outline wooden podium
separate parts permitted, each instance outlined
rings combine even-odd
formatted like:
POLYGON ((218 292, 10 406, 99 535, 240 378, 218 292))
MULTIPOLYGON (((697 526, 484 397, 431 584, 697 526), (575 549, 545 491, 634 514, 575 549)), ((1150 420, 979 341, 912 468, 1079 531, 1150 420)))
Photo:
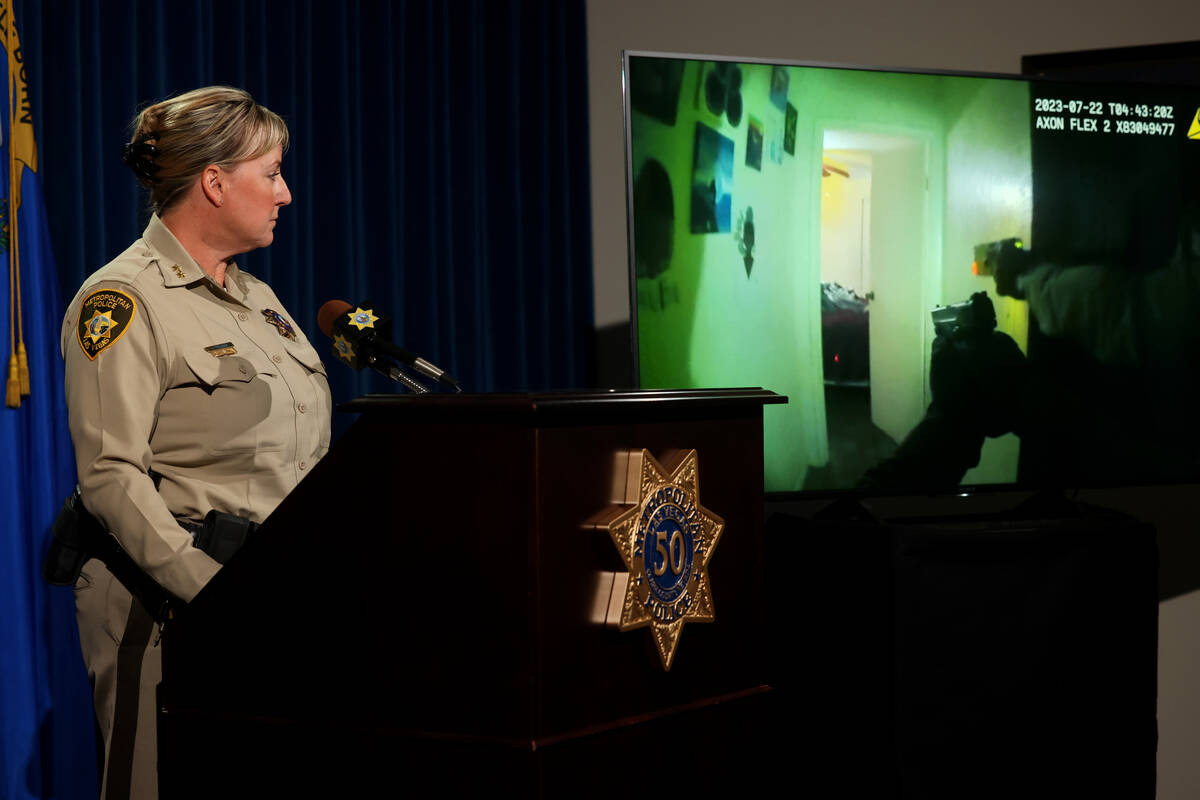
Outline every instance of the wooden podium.
POLYGON ((763 782, 761 740, 766 734, 768 630, 764 627, 762 405, 787 399, 760 389, 575 394, 367 396, 342 408, 362 416, 165 633, 163 679, 159 689, 159 781, 165 798, 263 791, 351 797, 360 792, 517 793, 529 796, 585 795, 633 789, 710 789, 721 781, 763 782), (648 628, 622 632, 603 621, 613 577, 627 570, 610 536, 588 522, 613 507, 621 454, 644 449, 659 458, 672 449, 697 451, 698 501, 725 521, 708 569, 715 619, 683 626, 672 668, 665 671, 648 628))

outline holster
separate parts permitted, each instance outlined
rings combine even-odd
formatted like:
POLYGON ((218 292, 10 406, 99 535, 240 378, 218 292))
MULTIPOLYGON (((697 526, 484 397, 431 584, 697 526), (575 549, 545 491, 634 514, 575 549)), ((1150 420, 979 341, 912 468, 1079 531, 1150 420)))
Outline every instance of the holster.
POLYGON ((97 548, 96 535, 104 533, 82 506, 78 485, 72 494, 67 498, 53 524, 51 544, 43 563, 43 577, 49 584, 61 586, 75 585, 83 566, 97 548))
POLYGON ((195 546, 204 551, 219 563, 224 564, 240 549, 251 534, 257 529, 258 525, 246 518, 210 509, 204 520, 203 524, 194 529, 185 523, 184 527, 193 530, 195 546))
POLYGON ((117 579, 160 625, 172 617, 175 609, 183 607, 184 603, 157 583, 139 567, 117 542, 83 506, 80 489, 77 485, 74 491, 66 500, 54 524, 52 541, 43 564, 43 578, 52 585, 73 586, 78 580, 83 566, 91 557, 100 560, 117 579))

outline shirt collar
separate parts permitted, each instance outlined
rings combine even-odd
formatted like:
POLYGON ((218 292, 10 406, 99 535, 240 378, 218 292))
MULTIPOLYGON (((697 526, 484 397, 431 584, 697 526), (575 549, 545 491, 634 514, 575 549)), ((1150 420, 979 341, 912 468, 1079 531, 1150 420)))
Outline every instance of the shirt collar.
POLYGON ((234 261, 230 261, 227 266, 225 277, 225 289, 226 293, 236 300, 244 305, 250 305, 247 301, 247 294, 243 274, 234 261))
POLYGON ((219 287, 198 264, 156 214, 152 214, 149 222, 143 233, 143 238, 155 252, 157 263, 165 287, 186 286, 203 280, 219 295, 224 295, 244 305, 246 296, 240 271, 234 262, 229 262, 226 272, 225 288, 219 287))
POLYGON ((143 233, 143 238, 155 252, 159 269, 165 286, 170 287, 185 285, 207 278, 207 275, 156 214, 152 214, 149 222, 143 233))

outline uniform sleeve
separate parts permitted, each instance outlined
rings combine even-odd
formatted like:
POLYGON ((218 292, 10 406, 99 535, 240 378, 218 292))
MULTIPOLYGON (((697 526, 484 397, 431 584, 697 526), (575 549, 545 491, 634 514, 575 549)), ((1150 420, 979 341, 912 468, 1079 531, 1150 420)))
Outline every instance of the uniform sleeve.
POLYGON ((1197 264, 1177 257, 1164 267, 1145 273, 1138 273, 1106 266, 1077 266, 1062 268, 1047 264, 1039 266, 1022 277, 1019 283, 1043 333, 1067 338, 1079 344, 1101 362, 1113 366, 1128 367, 1175 361, 1196 344, 1193 321, 1200 297, 1197 285, 1197 264))
POLYGON ((219 564, 192 544, 192 537, 177 524, 148 475, 153 461, 150 440, 156 423, 159 400, 168 385, 171 361, 167 344, 159 334, 150 309, 129 285, 103 282, 81 293, 63 323, 63 347, 67 408, 83 501, 88 510, 114 535, 133 560, 163 587, 185 601, 190 601, 219 569, 219 564))

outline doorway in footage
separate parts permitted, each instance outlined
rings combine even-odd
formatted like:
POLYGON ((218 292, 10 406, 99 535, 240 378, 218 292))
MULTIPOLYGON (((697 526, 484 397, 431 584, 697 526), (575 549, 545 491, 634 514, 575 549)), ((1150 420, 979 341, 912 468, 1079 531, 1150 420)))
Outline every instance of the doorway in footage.
POLYGON ((822 359, 829 462, 807 472, 805 490, 853 488, 865 471, 893 453, 924 411, 924 334, 920 324, 927 249, 926 212, 926 148, 918 139, 860 131, 827 129, 823 137, 820 182, 820 278, 822 359))

